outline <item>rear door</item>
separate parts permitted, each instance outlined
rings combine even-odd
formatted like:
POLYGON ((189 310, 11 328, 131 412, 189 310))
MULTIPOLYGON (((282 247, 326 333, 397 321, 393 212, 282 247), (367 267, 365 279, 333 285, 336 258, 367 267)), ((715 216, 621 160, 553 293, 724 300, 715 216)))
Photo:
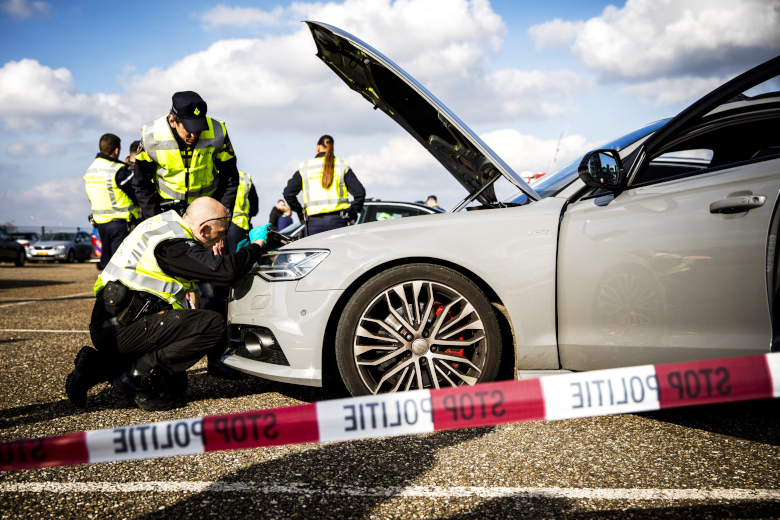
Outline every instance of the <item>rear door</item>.
MULTIPOLYGON (((767 353, 772 340, 771 299, 775 262, 776 210, 780 180, 780 96, 726 104, 715 110, 703 100, 698 102, 699 114, 687 110, 664 127, 637 153, 628 187, 622 193, 583 198, 571 203, 562 220, 558 262, 559 344, 562 367, 577 370, 767 353), (699 156, 699 162, 694 168, 689 160, 674 162, 680 156, 699 156)), ((720 90, 722 101, 734 97, 720 90)), ((734 88, 751 88, 744 81, 734 88)))

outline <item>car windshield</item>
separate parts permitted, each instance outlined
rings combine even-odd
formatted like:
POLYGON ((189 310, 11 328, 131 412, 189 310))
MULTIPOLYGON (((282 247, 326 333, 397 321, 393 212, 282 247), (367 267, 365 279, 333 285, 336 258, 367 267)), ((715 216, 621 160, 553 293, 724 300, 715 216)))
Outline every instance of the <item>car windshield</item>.
POLYGON ((34 235, 27 233, 13 233, 12 236, 15 239, 33 239, 34 235))
POLYGON ((44 235, 41 240, 44 241, 73 241, 75 234, 71 233, 57 232, 59 233, 49 233, 44 235))
MULTIPOLYGON (((532 186, 542 199, 555 195, 572 182, 578 177, 577 169, 582 158, 582 155, 554 173, 543 177, 532 186)), ((641 139, 646 137, 668 122, 670 119, 665 119, 647 125, 604 144, 599 148, 612 149, 619 151, 624 149, 641 139)), ((527 200, 527 195, 519 193, 507 201, 518 204, 524 204, 527 200)))

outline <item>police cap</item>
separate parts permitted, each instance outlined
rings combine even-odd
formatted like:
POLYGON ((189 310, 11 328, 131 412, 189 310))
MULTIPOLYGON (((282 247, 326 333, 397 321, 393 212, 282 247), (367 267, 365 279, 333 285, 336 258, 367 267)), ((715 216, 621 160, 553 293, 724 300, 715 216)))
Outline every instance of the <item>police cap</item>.
POLYGON ((191 91, 176 92, 172 97, 172 111, 181 121, 186 130, 193 133, 205 131, 209 128, 208 123, 206 118, 207 106, 206 102, 196 93, 191 91))

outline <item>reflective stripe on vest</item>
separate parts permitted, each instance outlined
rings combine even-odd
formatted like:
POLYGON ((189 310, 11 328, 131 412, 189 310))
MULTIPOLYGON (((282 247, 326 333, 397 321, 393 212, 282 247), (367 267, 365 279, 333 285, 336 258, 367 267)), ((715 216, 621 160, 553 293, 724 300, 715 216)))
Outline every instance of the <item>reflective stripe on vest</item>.
POLYGON ((162 241, 175 238, 187 238, 197 240, 186 224, 175 211, 170 211, 146 220, 136 227, 133 231, 122 243, 96 281, 94 289, 96 297, 109 281, 116 280, 134 290, 149 292, 163 299, 178 309, 185 307, 186 293, 194 289, 195 283, 189 280, 169 276, 162 271, 157 262, 154 252, 157 245, 162 241))
POLYGON ((189 167, 186 171, 179 147, 166 116, 144 126, 142 130, 143 149, 158 166, 157 174, 155 180, 158 191, 164 199, 186 200, 190 203, 199 197, 212 194, 218 188, 219 178, 212 159, 215 152, 223 147, 226 131, 224 123, 207 117, 209 129, 200 133, 199 139, 192 150, 192 156, 189 162, 189 167))
POLYGON ((138 217, 138 210, 128 195, 117 186, 115 178, 117 172, 122 168, 123 164, 98 157, 93 162, 84 175, 86 191, 90 201, 93 218, 95 222, 101 224, 116 220, 122 220, 129 221, 131 216, 138 217))
POLYGON ((303 202, 307 215, 314 215, 335 212, 349 208, 348 195, 344 179, 345 174, 349 169, 349 165, 336 157, 334 161, 334 175, 330 188, 326 189, 322 187, 321 182, 324 161, 324 157, 312 159, 299 165, 299 172, 302 179, 303 202))
POLYGON ((243 172, 239 171, 239 183, 231 222, 245 230, 250 230, 249 219, 249 194, 252 184, 250 175, 243 172))

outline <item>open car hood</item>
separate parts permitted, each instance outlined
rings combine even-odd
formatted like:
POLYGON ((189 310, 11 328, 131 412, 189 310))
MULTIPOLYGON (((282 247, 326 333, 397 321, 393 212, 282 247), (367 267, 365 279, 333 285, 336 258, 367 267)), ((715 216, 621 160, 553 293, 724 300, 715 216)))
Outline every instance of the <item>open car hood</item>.
POLYGON ((335 27, 319 22, 307 21, 317 47, 317 56, 326 64, 351 88, 398 123, 437 159, 468 191, 469 196, 452 211, 456 211, 476 199, 485 205, 498 204, 493 184, 502 176, 534 200, 538 200, 540 196, 455 115, 414 79, 382 54, 352 35, 335 27))

